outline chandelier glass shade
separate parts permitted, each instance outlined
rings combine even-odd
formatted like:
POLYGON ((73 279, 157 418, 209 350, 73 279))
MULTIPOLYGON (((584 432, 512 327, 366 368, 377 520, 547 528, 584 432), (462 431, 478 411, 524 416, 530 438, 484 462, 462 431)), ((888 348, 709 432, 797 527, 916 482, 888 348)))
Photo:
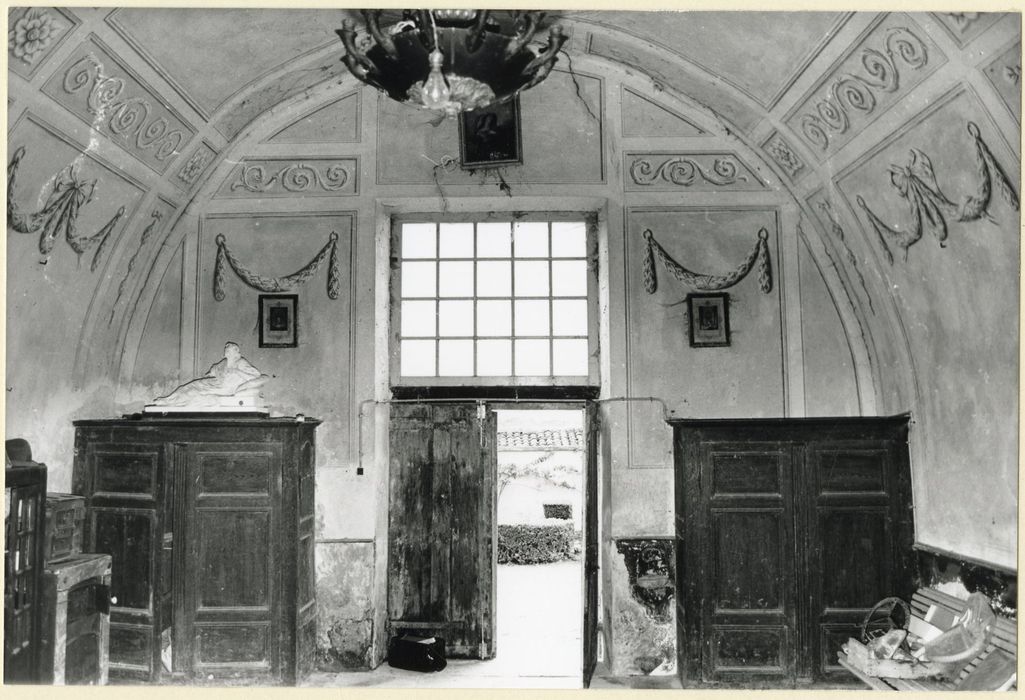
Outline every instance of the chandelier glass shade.
POLYGON ((401 21, 385 28, 381 27, 382 10, 362 10, 367 37, 357 37, 355 24, 347 19, 337 32, 346 50, 343 61, 356 78, 386 93, 394 100, 417 107, 445 112, 450 116, 506 100, 542 82, 549 74, 566 39, 559 24, 549 28, 547 45, 539 47, 530 45, 545 13, 534 11, 436 10, 404 10, 401 21))

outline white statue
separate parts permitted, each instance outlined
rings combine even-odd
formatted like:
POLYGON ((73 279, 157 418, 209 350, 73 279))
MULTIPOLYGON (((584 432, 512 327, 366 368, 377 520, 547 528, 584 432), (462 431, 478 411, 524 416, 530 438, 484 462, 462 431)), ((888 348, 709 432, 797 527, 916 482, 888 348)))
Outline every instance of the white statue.
POLYGON ((156 407, 165 407, 206 410, 243 407, 251 409, 257 406, 258 390, 270 377, 262 373, 242 356, 239 346, 233 342, 227 342, 224 349, 224 358, 212 365, 205 375, 180 386, 168 395, 155 399, 152 405, 156 407))

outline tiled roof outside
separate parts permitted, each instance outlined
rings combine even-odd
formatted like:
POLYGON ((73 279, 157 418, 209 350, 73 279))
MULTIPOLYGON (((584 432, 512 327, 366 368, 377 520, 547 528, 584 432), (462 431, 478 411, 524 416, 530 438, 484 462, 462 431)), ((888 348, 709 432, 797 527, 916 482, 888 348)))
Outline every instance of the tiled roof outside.
POLYGON ((498 450, 580 450, 584 449, 583 430, 579 429, 566 429, 562 430, 524 431, 512 431, 498 432, 498 450))

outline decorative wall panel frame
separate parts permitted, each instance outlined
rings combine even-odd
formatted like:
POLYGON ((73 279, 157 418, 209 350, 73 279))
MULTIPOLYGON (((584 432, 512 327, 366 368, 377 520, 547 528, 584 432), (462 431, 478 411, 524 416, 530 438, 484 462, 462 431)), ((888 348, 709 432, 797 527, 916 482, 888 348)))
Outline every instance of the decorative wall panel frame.
POLYGON ((89 35, 42 87, 41 91, 88 126, 101 132, 107 138, 158 174, 163 174, 193 140, 197 130, 186 119, 166 103, 162 96, 138 75, 111 49, 94 34, 89 35), (85 94, 84 104, 71 96, 85 94), (109 117, 106 111, 108 107, 117 107, 109 117), (111 64, 119 71, 120 75, 114 74, 111 64), (109 64, 101 60, 97 56, 109 59, 109 64))
MULTIPOLYGON (((631 301, 636 293, 632 286, 632 270, 640 268, 640 260, 631 255, 631 236, 642 236, 641 230, 634 231, 631 225, 631 216, 641 213, 698 212, 731 213, 753 213, 760 212, 772 215, 773 227, 770 237, 774 245, 773 258, 776 262, 780 282, 773 293, 779 298, 785 285, 783 279, 783 266, 781 248, 782 213, 780 205, 724 205, 718 206, 645 206, 623 207, 623 281, 624 295, 623 320, 625 340, 624 357, 629 358, 625 364, 625 396, 636 396, 633 386, 632 348, 634 344, 631 332, 631 301)), ((636 458, 635 448, 638 434, 637 419, 634 402, 626 402, 626 453, 629 469, 659 469, 671 467, 671 463, 648 463, 636 458)), ((786 353, 782 353, 779 371, 784 394, 786 393, 786 353)), ((780 343, 785 343, 786 323, 781 310, 780 343)), ((781 406, 781 416, 785 412, 781 406)), ((682 335, 687 329, 681 329, 682 335)))
POLYGON ((842 148, 900 101, 898 96, 903 96, 947 62, 947 58, 928 34, 906 14, 884 14, 867 27, 844 53, 826 70, 824 74, 786 114, 782 119, 804 142, 818 159, 823 160, 842 148))

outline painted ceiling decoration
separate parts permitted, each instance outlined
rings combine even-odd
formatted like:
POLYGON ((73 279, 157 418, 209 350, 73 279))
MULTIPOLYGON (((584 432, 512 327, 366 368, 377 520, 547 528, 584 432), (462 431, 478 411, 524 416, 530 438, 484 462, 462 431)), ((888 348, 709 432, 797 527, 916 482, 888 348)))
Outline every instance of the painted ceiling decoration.
POLYGON ((547 46, 540 50, 530 46, 544 16, 543 12, 530 11, 450 10, 404 10, 401 21, 385 29, 381 27, 382 10, 363 10, 362 14, 373 45, 365 51, 358 46, 355 23, 347 18, 338 34, 345 48, 344 64, 356 78, 380 90, 398 102, 451 115, 505 101, 545 80, 556 62, 558 52, 567 38, 558 24, 550 27, 547 46))
POLYGON ((39 250, 44 257, 39 263, 46 264, 57 239, 62 236, 79 257, 92 248, 96 248, 89 271, 95 271, 102 259, 111 232, 125 212, 125 207, 121 206, 107 223, 96 233, 90 236, 77 234, 75 230, 76 221, 81 208, 92 200, 97 181, 87 182, 78 177, 73 163, 52 178, 53 185, 42 208, 36 212, 23 214, 14 199, 17 170, 26 152, 25 147, 17 147, 8 166, 7 219, 9 229, 24 234, 40 233, 39 250))
POLYGON ((768 231, 763 227, 758 233, 758 241, 747 258, 735 270, 723 275, 711 275, 692 272, 675 261, 655 239, 651 230, 647 228, 643 234, 647 247, 643 262, 644 285, 647 292, 652 295, 657 289, 657 281, 654 262, 656 256, 671 273, 681 282, 700 291, 720 291, 734 286, 746 277, 757 264, 759 286, 762 292, 768 294, 772 288, 772 276, 768 245, 768 231))
POLYGON ((974 193, 966 196, 960 207, 952 201, 939 188, 930 158, 919 149, 911 149, 908 164, 901 166, 895 164, 890 167, 890 183, 907 203, 911 216, 911 223, 889 226, 872 211, 861 196, 857 196, 857 203, 863 209, 876 233, 888 263, 893 264, 893 256, 888 241, 901 249, 903 262, 907 261, 908 248, 920 240, 927 230, 936 237, 941 247, 945 247, 948 234, 948 218, 961 222, 973 222, 985 217, 993 220, 989 214, 994 184, 1003 198, 1016 212, 1019 208, 1019 199, 1007 175, 994 158, 975 123, 969 121, 967 128, 975 143, 978 184, 974 193))
POLYGON ((273 277, 258 275, 242 264, 229 249, 224 235, 219 233, 215 240, 218 248, 214 272, 214 298, 218 301, 223 301, 225 297, 225 269, 228 265, 242 281, 253 289, 268 293, 275 293, 289 291, 303 284, 315 275, 325 261, 328 260, 327 296, 331 299, 337 299, 339 295, 340 281, 337 253, 338 233, 331 232, 328 243, 319 251, 313 259, 299 270, 289 275, 278 277, 273 277))

